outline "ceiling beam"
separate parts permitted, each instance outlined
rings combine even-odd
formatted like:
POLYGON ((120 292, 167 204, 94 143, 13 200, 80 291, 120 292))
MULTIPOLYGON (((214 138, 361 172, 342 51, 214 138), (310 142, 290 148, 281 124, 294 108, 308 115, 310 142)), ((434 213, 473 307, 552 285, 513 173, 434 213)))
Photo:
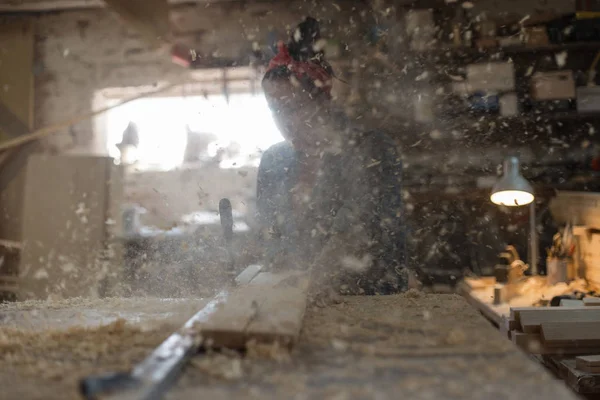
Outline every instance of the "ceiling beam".
MULTIPOLYGON (((101 8, 106 6, 105 2, 101 0, 8 0, 0 2, 0 13, 23 12, 38 12, 61 11, 75 9, 80 9, 101 8)), ((169 0, 169 4, 175 5, 190 4, 198 3, 199 4, 233 1, 236 0, 169 0)))
POLYGON ((147 41, 157 46, 167 42, 170 30, 169 21, 169 6, 166 0, 105 0, 105 2, 127 22, 133 26, 138 31, 146 36, 147 41))

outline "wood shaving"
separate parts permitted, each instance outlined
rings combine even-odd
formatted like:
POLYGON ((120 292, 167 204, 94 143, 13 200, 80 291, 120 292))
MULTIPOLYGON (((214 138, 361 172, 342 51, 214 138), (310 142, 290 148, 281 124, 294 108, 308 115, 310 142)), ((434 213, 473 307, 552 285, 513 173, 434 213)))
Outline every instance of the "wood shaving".
POLYGON ((244 376, 241 359, 238 357, 233 358, 222 354, 215 354, 209 357, 202 357, 194 359, 191 362, 192 366, 208 376, 219 379, 228 380, 235 380, 240 379, 244 376))
POLYGON ((272 360, 280 363, 287 362, 291 361, 289 349, 280 345, 279 342, 267 343, 260 343, 253 340, 247 343, 247 357, 250 359, 263 359, 272 360))

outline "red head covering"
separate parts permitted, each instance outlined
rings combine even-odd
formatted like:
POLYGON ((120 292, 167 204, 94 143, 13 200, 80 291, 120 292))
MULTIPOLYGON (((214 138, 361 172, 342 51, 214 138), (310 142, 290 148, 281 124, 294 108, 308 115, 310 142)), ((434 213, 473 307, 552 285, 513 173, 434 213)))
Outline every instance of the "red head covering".
POLYGON ((278 54, 271 60, 267 69, 267 72, 278 67, 283 66, 287 67, 290 72, 298 79, 302 79, 306 76, 321 90, 331 97, 332 81, 332 74, 318 62, 308 61, 300 61, 296 60, 290 55, 288 47, 281 40, 278 44, 278 54))

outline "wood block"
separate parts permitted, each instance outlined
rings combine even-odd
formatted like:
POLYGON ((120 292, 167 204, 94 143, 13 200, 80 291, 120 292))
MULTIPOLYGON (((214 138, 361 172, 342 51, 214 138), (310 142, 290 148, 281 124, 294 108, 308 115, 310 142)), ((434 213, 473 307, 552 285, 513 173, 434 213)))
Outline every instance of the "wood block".
POLYGON ((541 335, 543 342, 546 347, 600 347, 600 321, 595 322, 545 322, 541 324, 541 335))
POLYGON ((540 335, 536 334, 529 334, 513 331, 511 333, 511 341, 526 353, 545 355, 567 355, 590 354, 596 352, 600 352, 600 348, 596 347, 548 347, 544 345, 540 335))
POLYGON ((580 368, 580 366, 599 367, 600 367, 600 355, 584 355, 582 356, 578 356, 576 359, 577 368, 580 368))
POLYGON ((549 322, 593 322, 600 321, 600 308, 592 307, 561 308, 555 307, 548 307, 546 308, 539 308, 536 310, 521 310, 515 315, 515 319, 519 321, 523 332, 528 333, 540 333, 540 327, 542 323, 549 322))
POLYGON ((594 374, 600 374, 600 355, 587 355, 583 356, 576 357, 576 368, 582 371, 594 374))
POLYGON ((244 333, 251 319, 255 317, 259 306, 258 302, 261 298, 260 288, 241 287, 227 295, 223 302, 218 305, 215 311, 201 327, 201 332, 203 339, 207 342, 207 347, 240 349, 245 346, 246 340, 244 333))
POLYGON ((519 331, 519 327, 515 320, 511 319, 509 318, 511 317, 503 317, 500 325, 500 329, 503 336, 507 336, 510 340, 512 335, 511 331, 519 331))
POLYGON ((580 367, 578 363, 576 367, 579 370, 593 374, 600 374, 600 366, 587 366, 585 365, 581 366, 580 367))
POLYGON ((524 351, 528 353, 543 354, 543 347, 541 343, 540 335, 536 334, 528 334, 515 331, 511 331, 511 341, 524 351))
POLYGON ((509 328, 509 323, 507 317, 502 317, 499 327, 500 333, 504 336, 509 338, 509 341, 511 338, 511 332, 509 328))
POLYGON ((289 271, 285 272, 276 273, 272 272, 261 272, 249 282, 251 286, 264 285, 268 286, 273 287, 279 284, 284 281, 290 281, 301 276, 304 276, 308 273, 301 271, 289 271))
POLYGON ((565 370, 565 380, 570 388, 577 393, 584 395, 587 394, 596 394, 600 393, 600 376, 598 376, 593 373, 579 370, 576 366, 576 362, 571 359, 561 360, 561 364, 565 370))
POLYGON ((579 300, 571 299, 562 299, 560 303, 560 307, 570 307, 568 308, 580 307, 584 306, 584 305, 583 301, 579 300))
POLYGON ((250 323, 246 330, 247 340, 255 340, 259 342, 278 342, 285 346, 293 345, 296 341, 300 333, 303 319, 307 304, 307 293, 309 285, 309 281, 308 276, 302 276, 295 280, 289 279, 281 282, 272 290, 259 307, 257 315, 250 323))
POLYGON ((254 264, 250 265, 235 278, 235 282, 238 286, 247 284, 251 282, 259 273, 263 267, 260 265, 254 264))
POLYGON ((293 271, 282 273, 274 273, 268 272, 260 273, 245 286, 238 287, 228 294, 224 300, 207 320, 201 324, 200 330, 203 338, 207 340, 207 347, 225 347, 235 349, 243 349, 249 341, 254 340, 262 342, 279 342, 285 345, 290 345, 295 342, 301 329, 303 317, 307 304, 309 274, 305 272, 293 271))
POLYGON ((584 306, 600 306, 600 298, 598 297, 585 297, 583 300, 584 306))
POLYGON ((511 308, 510 311, 510 318, 514 320, 520 325, 520 313, 523 311, 528 311, 530 310, 537 311, 535 310, 546 309, 542 307, 517 307, 515 308, 511 308))

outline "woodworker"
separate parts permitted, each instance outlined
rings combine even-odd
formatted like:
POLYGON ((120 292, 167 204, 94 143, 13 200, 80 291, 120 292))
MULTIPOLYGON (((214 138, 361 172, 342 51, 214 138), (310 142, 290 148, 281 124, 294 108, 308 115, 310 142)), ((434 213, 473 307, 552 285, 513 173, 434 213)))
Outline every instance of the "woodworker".
POLYGON ((387 294, 405 290, 407 286, 401 186, 402 164, 394 141, 382 132, 362 131, 353 126, 350 120, 333 102, 331 96, 333 69, 324 59, 318 21, 308 17, 296 29, 287 45, 280 43, 277 54, 271 61, 262 82, 264 91, 275 121, 286 141, 271 147, 263 154, 258 173, 257 207, 266 264, 272 268, 313 268, 313 277, 342 294, 387 294))

